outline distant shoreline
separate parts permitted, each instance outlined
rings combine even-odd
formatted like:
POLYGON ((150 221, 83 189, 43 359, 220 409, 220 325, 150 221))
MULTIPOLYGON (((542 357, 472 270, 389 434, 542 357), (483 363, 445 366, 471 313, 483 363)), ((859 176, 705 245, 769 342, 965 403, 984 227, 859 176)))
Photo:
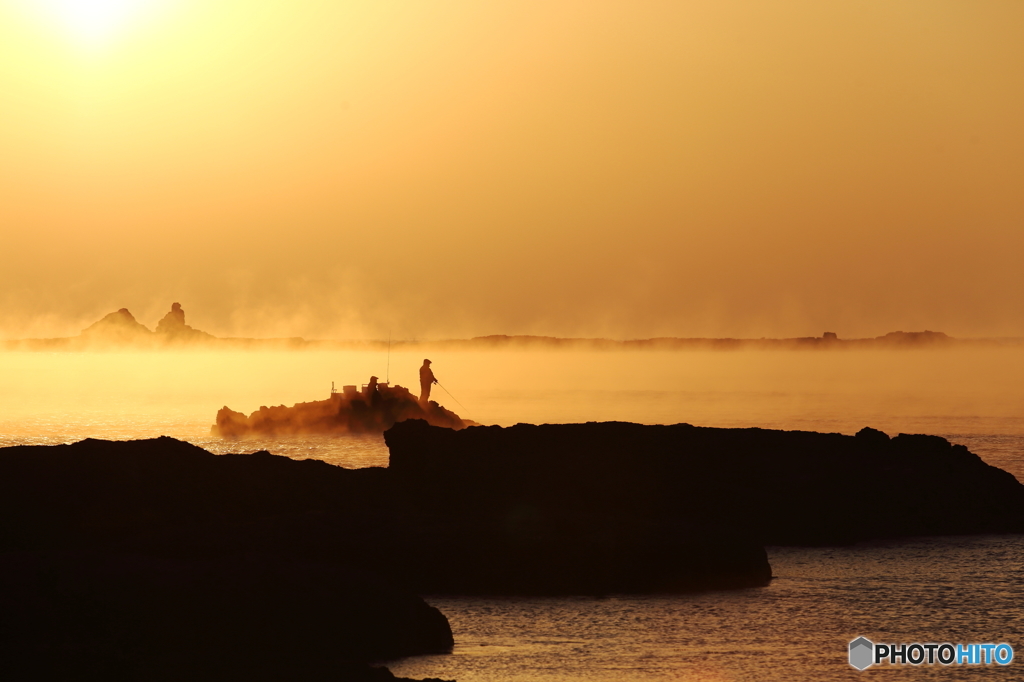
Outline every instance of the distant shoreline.
POLYGON ((1024 338, 953 338, 941 332, 894 332, 875 338, 843 339, 833 336, 785 338, 697 338, 665 337, 622 340, 599 338, 572 338, 526 335, 493 335, 461 339, 415 340, 347 340, 307 339, 300 337, 276 338, 250 338, 205 336, 198 338, 171 338, 101 339, 82 335, 71 337, 6 340, 0 341, 0 350, 59 352, 126 350, 272 350, 283 351, 306 350, 380 350, 388 347, 397 352, 416 349, 459 350, 564 350, 607 351, 632 350, 669 351, 700 351, 785 350, 798 351, 901 350, 967 348, 1024 347, 1024 338))
POLYGON ((139 323, 126 307, 108 314, 73 337, 9 340, 0 340, 0 349, 36 351, 175 350, 185 349, 220 350, 379 350, 385 348, 398 351, 415 349, 502 350, 519 349, 532 350, 781 350, 898 349, 943 348, 962 346, 1024 346, 1024 338, 984 339, 958 339, 936 331, 905 332, 897 330, 875 338, 840 339, 836 333, 826 331, 819 337, 741 339, 735 338, 695 338, 665 337, 625 340, 598 338, 569 338, 529 335, 490 335, 464 339, 416 340, 308 340, 301 337, 273 338, 221 338, 185 324, 185 312, 179 303, 173 303, 170 312, 161 319, 153 330, 139 323))

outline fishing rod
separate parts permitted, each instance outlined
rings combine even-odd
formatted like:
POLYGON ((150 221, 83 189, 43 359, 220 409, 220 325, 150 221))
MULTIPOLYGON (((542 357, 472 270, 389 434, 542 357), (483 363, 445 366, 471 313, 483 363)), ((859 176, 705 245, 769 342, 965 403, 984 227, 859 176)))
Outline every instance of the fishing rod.
POLYGON ((391 337, 392 333, 389 329, 389 336, 387 358, 387 363, 386 384, 390 385, 389 378, 390 356, 391 337))
POLYGON ((468 408, 465 407, 455 396, 439 382, 435 380, 435 384, 436 383, 444 390, 445 390, 448 395, 461 407, 468 412, 468 408))

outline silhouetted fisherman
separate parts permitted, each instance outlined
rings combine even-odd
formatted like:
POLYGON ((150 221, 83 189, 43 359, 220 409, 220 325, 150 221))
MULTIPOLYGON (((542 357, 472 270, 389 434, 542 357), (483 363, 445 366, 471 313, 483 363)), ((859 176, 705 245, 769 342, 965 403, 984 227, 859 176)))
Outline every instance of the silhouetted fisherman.
POLYGON ((432 384, 438 383, 430 367, 431 363, 430 359, 425 359, 419 371, 420 375, 421 392, 420 403, 423 407, 427 406, 430 394, 432 384))
POLYGON ((372 407, 376 407, 379 403, 380 398, 378 388, 378 377, 374 376, 371 376, 368 384, 364 388, 366 402, 372 407))

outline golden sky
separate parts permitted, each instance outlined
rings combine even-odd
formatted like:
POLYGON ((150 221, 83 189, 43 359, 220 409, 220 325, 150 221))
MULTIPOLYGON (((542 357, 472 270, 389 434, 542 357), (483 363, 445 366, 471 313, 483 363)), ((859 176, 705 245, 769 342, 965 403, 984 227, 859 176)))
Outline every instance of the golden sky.
POLYGON ((1024 3, 1016 0, 805 2, 779 0, 346 2, 338 0, 0 0, 0 336, 71 335, 103 314, 124 306, 150 327, 178 300, 193 325, 219 335, 434 338, 523 333, 631 338, 655 336, 801 336, 833 331, 846 338, 929 328, 960 336, 1024 335, 1024 3))

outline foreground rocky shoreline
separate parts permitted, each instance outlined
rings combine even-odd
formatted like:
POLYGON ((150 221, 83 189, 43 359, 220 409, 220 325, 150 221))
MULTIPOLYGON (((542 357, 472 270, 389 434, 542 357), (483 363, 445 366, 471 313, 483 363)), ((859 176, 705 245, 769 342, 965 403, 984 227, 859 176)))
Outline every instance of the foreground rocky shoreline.
MULTIPOLYGON (((317 461, 300 462, 264 453, 221 457, 170 438, 123 442, 88 440, 65 446, 26 446, 0 449, 0 660, 12 679, 211 680, 392 680, 388 670, 370 666, 370 661, 450 651, 454 641, 447 618, 385 572, 375 569, 374 549, 345 529, 359 528, 380 471, 349 471, 317 461), (363 480, 370 481, 367 493, 345 494, 359 489, 363 480)), ((372 543, 386 545, 383 535, 372 543)))
POLYGON ((29 680, 45 665, 58 677, 85 669, 112 679, 390 679, 389 672, 368 665, 374 660, 449 650, 454 640, 446 618, 414 594, 607 594, 757 587, 772 579, 764 544, 836 544, 900 536, 1024 532, 1024 488, 1008 473, 987 465, 966 449, 933 436, 889 436, 867 428, 856 435, 610 423, 445 429, 415 420, 398 423, 384 434, 391 452, 390 468, 347 470, 314 460, 297 461, 269 454, 217 455, 171 438, 118 442, 88 440, 65 446, 20 446, 0 450, 0 660, 29 680))
POLYGON ((404 422, 384 434, 390 450, 390 470, 412 491, 422 487, 439 498, 459 500, 470 489, 508 506, 529 507, 546 522, 566 509, 631 521, 637 530, 668 523, 688 528, 705 528, 748 538, 761 545, 836 545, 868 540, 916 536, 1024 532, 1024 487, 1009 473, 989 465, 967 449, 936 436, 899 434, 896 438, 867 427, 854 436, 811 432, 619 423, 493 426, 454 431, 432 428, 421 422, 404 422))

